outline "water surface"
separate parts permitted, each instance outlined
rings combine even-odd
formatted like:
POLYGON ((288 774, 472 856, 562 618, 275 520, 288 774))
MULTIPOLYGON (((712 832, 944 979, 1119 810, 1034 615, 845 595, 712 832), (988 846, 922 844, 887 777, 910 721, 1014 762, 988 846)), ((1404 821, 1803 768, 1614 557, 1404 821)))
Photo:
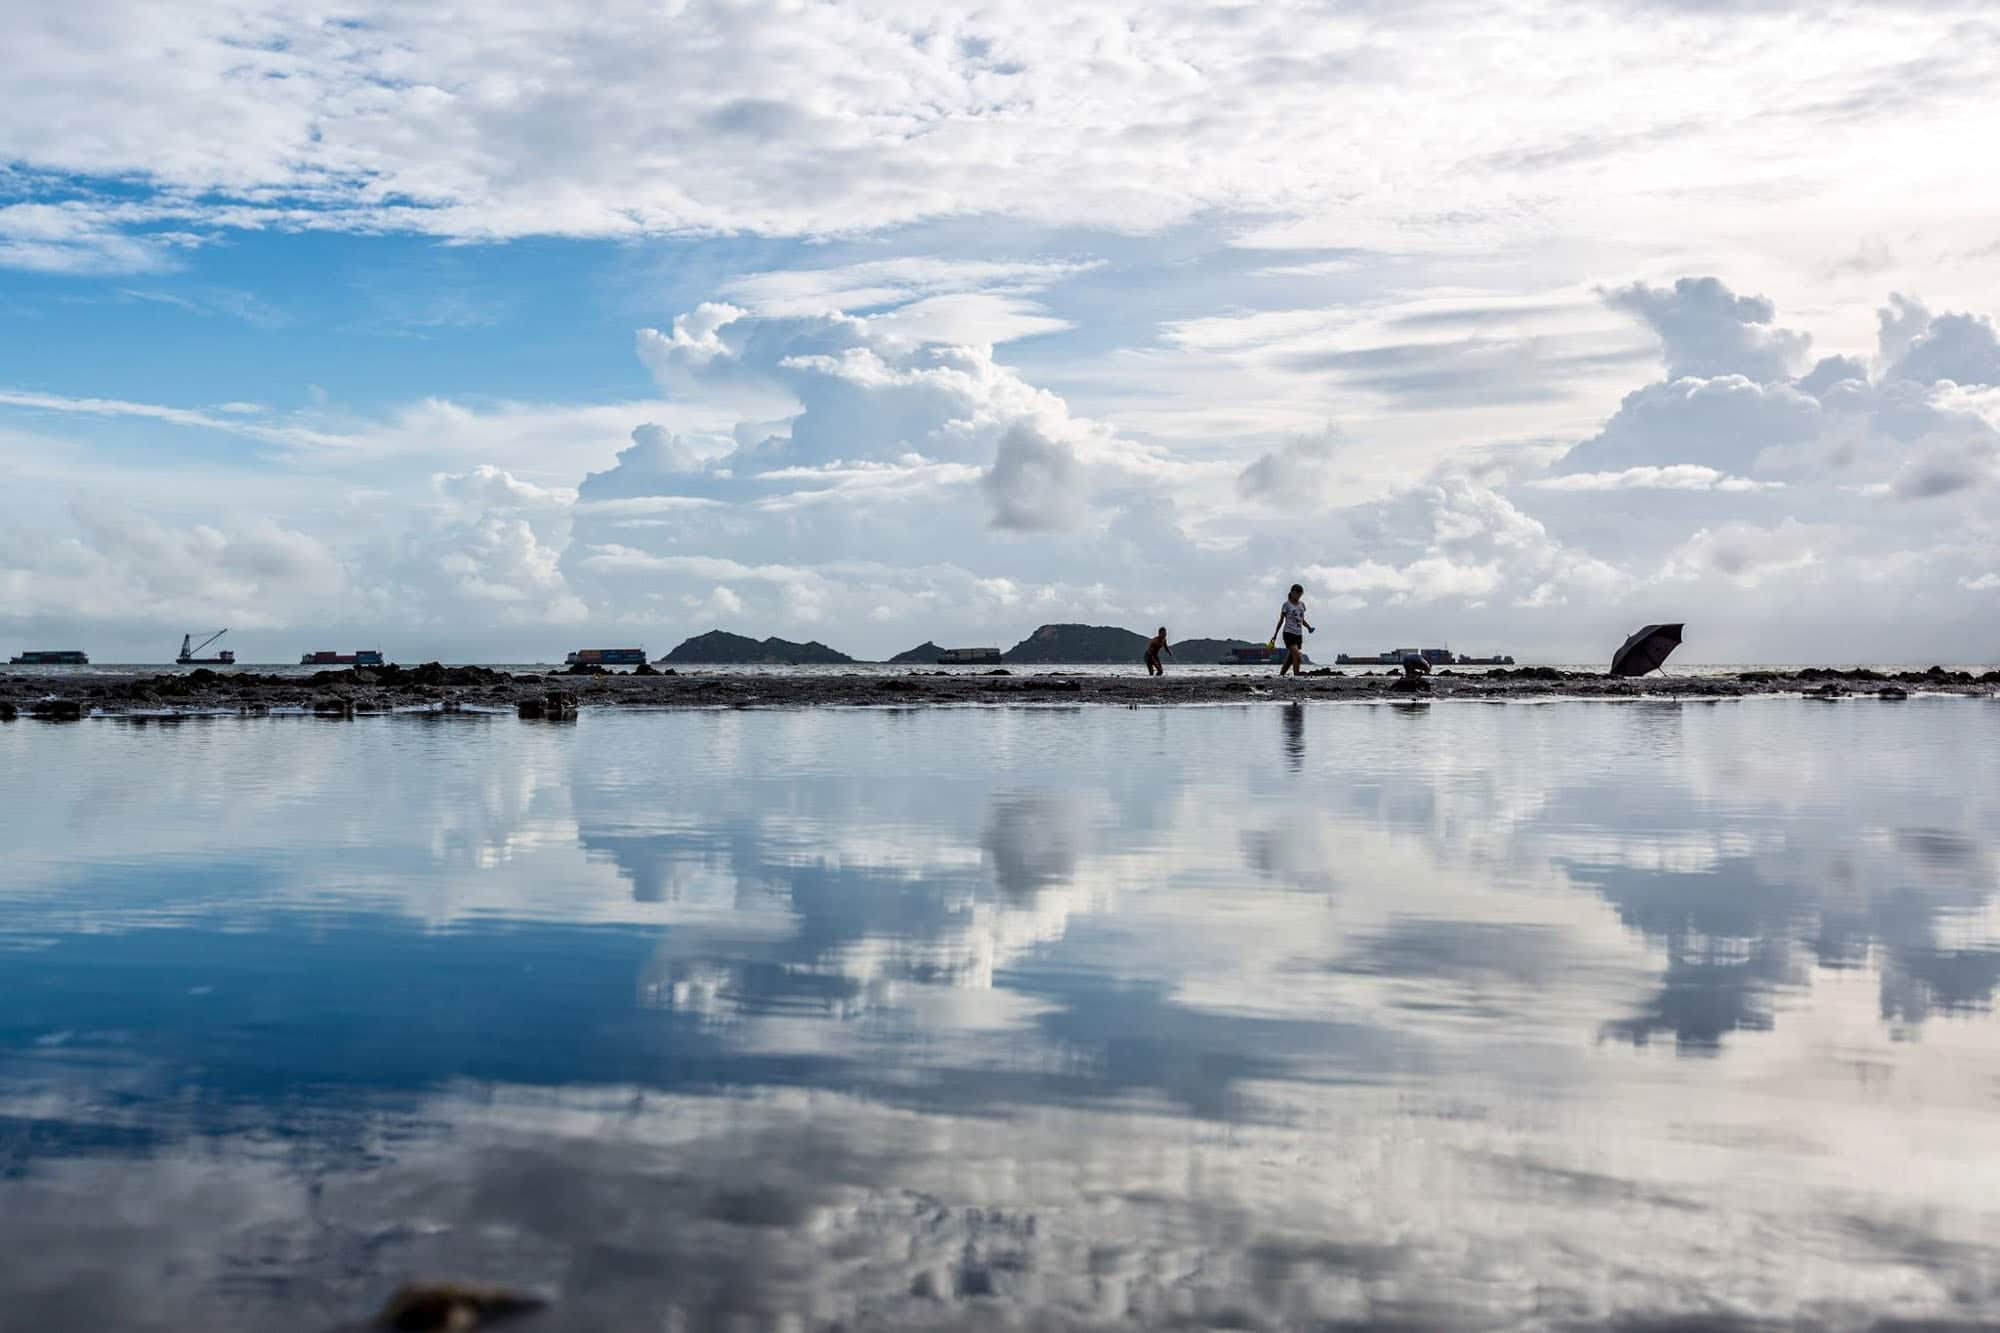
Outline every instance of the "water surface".
POLYGON ((1770 1319, 1859 1327, 1894 1318, 2000 1320, 2000 910, 2000 702, 1763 699, 1718 703, 621 713, 560 727, 464 716, 14 724, 0 730, 0 1245, 0 1328, 49 1330, 332 1327, 411 1275, 504 1279, 558 1296, 548 1328, 1319 1327, 1556 1328, 1682 1317, 1702 1326, 1770 1319))

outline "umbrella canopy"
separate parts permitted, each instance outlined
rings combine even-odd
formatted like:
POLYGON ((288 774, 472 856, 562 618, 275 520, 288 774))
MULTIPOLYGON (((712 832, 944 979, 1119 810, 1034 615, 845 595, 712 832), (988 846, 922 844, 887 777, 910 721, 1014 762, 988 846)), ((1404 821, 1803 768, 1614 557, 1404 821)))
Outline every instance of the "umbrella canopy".
POLYGON ((1629 637, 1613 656, 1609 670, 1613 676, 1641 676, 1660 668, 1673 650, 1682 643, 1683 624, 1647 625, 1629 637))

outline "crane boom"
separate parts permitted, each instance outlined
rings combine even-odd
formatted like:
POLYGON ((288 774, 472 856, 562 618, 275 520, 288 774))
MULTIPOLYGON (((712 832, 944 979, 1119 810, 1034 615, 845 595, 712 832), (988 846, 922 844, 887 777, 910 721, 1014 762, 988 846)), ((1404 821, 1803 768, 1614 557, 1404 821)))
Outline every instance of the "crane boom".
MULTIPOLYGON (((225 628, 208 637, 199 645, 195 647, 190 655, 198 654, 204 650, 229 631, 225 628)), ((186 639, 184 637, 184 652, 186 651, 185 646, 186 639)))

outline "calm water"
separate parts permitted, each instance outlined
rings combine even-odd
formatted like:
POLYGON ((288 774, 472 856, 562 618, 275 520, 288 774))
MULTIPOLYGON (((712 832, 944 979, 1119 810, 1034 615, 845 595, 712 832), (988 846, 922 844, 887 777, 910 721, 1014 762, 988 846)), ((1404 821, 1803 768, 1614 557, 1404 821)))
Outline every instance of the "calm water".
POLYGON ((1690 1328, 1769 1318, 1853 1328, 1892 1318, 2000 1319, 2000 711, 2000 701, 1722 703, 625 714, 555 728, 500 718, 281 719, 0 726, 0 1328, 30 1330, 322 1329, 355 1317, 408 1276, 501 1278, 560 1298, 538 1329, 1594 1327, 1681 1316, 1690 1328))

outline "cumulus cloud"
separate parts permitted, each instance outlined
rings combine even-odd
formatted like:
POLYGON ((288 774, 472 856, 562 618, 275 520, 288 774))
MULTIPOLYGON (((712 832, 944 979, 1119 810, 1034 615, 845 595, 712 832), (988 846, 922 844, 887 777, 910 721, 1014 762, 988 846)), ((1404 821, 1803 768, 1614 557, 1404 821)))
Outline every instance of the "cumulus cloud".
POLYGON ((1964 385, 2000 385, 2000 343, 1991 320, 1982 316, 1949 313, 1933 317, 1921 303, 1896 295, 1880 315, 1882 356, 1887 364, 1886 378, 1925 382, 1948 381, 1964 385))
POLYGON ((1775 573, 1806 568, 1821 562, 1815 547, 1831 535, 1788 519, 1776 528, 1768 529, 1740 522, 1700 530, 1667 556, 1660 575, 1665 579, 1697 579, 1713 573, 1743 587, 1753 587, 1775 573))
POLYGON ((1077 526, 1086 511, 1080 490, 1081 470, 1070 445, 1051 439, 1028 425, 1015 425, 998 442, 993 463, 981 479, 991 510, 991 522, 997 528, 1025 532, 1061 530, 1077 526))
POLYGON ((337 605, 347 590, 347 571, 322 541, 264 518, 229 530, 203 524, 172 527, 117 503, 81 499, 69 508, 67 528, 51 524, 13 524, 0 544, 0 622, 24 626, 59 620, 129 619, 164 631, 176 625, 214 623, 253 628, 282 624, 288 615, 337 605))
POLYGON ((1656 288, 1640 283, 1606 293, 1609 304, 1638 316, 1662 339, 1669 379, 1740 375, 1755 381, 1780 380, 1805 353, 1811 341, 1807 335, 1772 326, 1776 308, 1767 298, 1736 295, 1714 277, 1680 278, 1671 288, 1656 288))
POLYGON ((1236 479, 1237 492, 1246 500, 1294 505, 1319 503, 1328 498, 1333 480, 1332 470, 1335 454, 1332 440, 1324 435, 1293 440, 1278 448, 1261 454, 1239 472, 1236 479))

